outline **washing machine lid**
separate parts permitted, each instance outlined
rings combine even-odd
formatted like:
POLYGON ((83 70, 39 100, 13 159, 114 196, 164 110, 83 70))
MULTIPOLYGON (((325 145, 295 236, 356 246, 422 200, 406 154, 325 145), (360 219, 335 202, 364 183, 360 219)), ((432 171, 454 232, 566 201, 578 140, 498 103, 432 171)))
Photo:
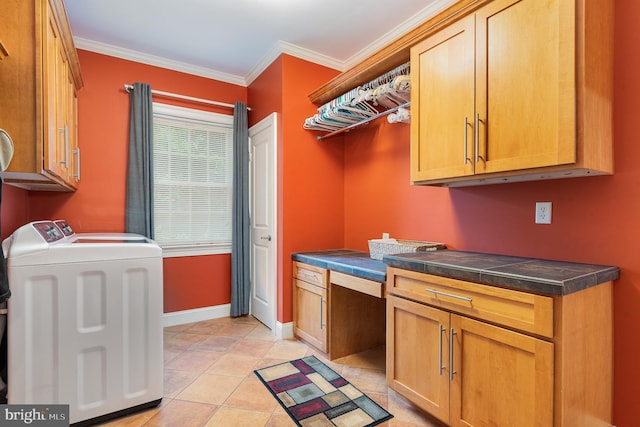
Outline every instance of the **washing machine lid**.
POLYGON ((37 221, 21 227, 2 243, 8 267, 42 265, 65 264, 84 262, 119 261, 146 258, 162 258, 162 250, 155 242, 141 235, 131 236, 122 236, 118 239, 85 239, 77 236, 67 236, 51 221, 37 221))

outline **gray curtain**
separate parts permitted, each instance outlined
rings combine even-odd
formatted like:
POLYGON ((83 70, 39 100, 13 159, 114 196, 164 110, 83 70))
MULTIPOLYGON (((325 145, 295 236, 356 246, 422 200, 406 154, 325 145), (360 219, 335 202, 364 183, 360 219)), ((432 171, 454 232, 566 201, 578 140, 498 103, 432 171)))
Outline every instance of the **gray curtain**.
POLYGON ((231 309, 230 313, 233 318, 249 314, 250 288, 250 272, 249 268, 250 246, 249 199, 249 164, 248 141, 248 121, 246 104, 236 101, 234 110, 233 131, 234 159, 233 184, 233 221, 232 232, 231 309))
POLYGON ((134 83, 133 89, 130 93, 130 130, 127 171, 126 192, 125 227, 126 232, 137 233, 153 239, 153 179, 152 156, 153 116, 151 86, 144 83, 134 83))

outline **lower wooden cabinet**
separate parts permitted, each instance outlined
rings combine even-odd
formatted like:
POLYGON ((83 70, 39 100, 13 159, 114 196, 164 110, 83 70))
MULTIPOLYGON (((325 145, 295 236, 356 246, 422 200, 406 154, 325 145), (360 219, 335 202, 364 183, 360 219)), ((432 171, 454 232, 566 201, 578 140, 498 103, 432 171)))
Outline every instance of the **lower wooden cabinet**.
POLYGON ((390 387, 425 411, 451 426, 557 426, 610 426, 612 418, 612 283, 608 282, 565 296, 541 296, 388 267, 387 278, 387 382, 390 387), (505 318, 504 325, 496 321, 498 313, 505 318))
POLYGON ((385 313, 384 284, 359 277, 319 267, 302 262, 293 261, 293 313, 294 335, 314 347, 331 360, 337 359, 385 345, 385 313))
POLYGON ((449 377, 448 364, 450 344, 449 338, 450 314, 441 310, 394 296, 387 296, 387 346, 386 373, 389 386, 435 417, 445 422, 449 422, 449 377))
POLYGON ((323 352, 328 352, 328 277, 328 270, 302 263, 293 262, 293 303, 294 335, 302 339, 323 352))
POLYGON ((388 299, 388 342, 393 342, 393 350, 387 359, 387 370, 390 386, 442 421, 453 426, 477 426, 484 425, 507 426, 551 426, 553 422, 553 344, 545 341, 390 295, 388 299))
POLYGON ((327 343, 327 290, 300 280, 295 279, 294 288, 294 301, 296 314, 294 319, 294 334, 320 350, 324 352, 328 352, 327 343))

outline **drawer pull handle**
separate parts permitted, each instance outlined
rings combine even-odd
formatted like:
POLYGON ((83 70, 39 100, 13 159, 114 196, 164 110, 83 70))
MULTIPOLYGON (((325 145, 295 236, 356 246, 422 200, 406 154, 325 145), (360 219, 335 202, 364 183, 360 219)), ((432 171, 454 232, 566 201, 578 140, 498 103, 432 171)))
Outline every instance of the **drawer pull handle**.
POLYGON ((472 298, 466 297, 461 296, 444 292, 432 289, 426 288, 425 291, 433 293, 437 295, 440 295, 449 297, 462 300, 470 303, 472 302, 472 298))
POLYGON ((313 273, 309 272, 305 270, 298 270, 298 272, 300 275, 316 279, 316 275, 313 273))

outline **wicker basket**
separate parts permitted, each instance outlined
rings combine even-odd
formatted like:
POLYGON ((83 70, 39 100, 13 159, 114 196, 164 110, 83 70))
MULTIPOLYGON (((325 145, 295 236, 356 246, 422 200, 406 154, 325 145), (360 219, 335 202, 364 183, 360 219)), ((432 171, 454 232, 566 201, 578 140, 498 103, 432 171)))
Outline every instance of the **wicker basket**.
POLYGON ((411 240, 391 239, 374 239, 368 241, 370 254, 370 258, 378 260, 382 260, 384 255, 388 255, 402 253, 406 253, 422 251, 433 251, 446 248, 444 244, 435 242, 415 241, 411 240))

